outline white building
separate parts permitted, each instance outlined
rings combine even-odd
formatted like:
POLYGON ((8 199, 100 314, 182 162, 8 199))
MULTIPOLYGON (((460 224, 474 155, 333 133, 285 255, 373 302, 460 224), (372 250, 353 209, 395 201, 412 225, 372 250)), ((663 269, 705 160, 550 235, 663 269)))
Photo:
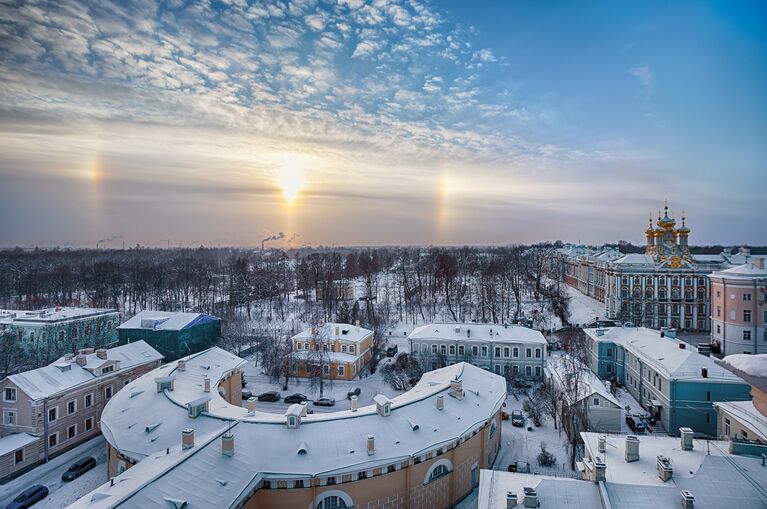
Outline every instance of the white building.
POLYGON ((539 331, 516 325, 461 323, 433 323, 416 328, 409 336, 410 352, 420 358, 428 368, 434 369, 464 361, 503 376, 542 380, 547 352, 547 343, 544 337, 539 331))

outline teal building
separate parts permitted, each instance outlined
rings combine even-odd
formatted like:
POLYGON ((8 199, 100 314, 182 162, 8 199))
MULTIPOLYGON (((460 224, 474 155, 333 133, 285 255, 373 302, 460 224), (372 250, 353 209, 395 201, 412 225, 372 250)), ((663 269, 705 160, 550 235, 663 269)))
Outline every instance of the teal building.
POLYGON ((166 312, 156 311, 142 311, 122 324, 117 328, 120 345, 127 344, 139 340, 143 340, 163 355, 165 363, 210 348, 219 337, 221 330, 221 321, 217 317, 201 313, 166 312))

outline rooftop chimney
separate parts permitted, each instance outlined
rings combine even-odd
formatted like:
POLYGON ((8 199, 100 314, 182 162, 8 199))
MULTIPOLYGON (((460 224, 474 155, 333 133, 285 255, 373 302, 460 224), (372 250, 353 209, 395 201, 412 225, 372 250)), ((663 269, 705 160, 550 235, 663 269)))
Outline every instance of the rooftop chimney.
POLYGON ((602 453, 606 452, 606 436, 604 435, 599 435, 598 440, 598 451, 602 453))
POLYGON ((631 435, 627 435, 625 441, 625 462, 631 462, 638 461, 640 457, 639 454, 639 446, 640 442, 638 437, 631 435))
POLYGON ((358 408, 358 397, 355 395, 354 394, 351 398, 351 410, 352 412, 356 412, 358 408))
POLYGON ((704 378, 708 378, 708 370, 706 367, 702 367, 701 370, 701 377, 704 378))
POLYGON ((74 355, 70 353, 66 353, 68 354, 65 354, 64 359, 65 361, 70 362, 74 359, 74 355))
POLYGON ((93 354, 95 349, 88 347, 80 350, 80 354, 87 355, 93 354))
POLYGON ((251 397, 247 399, 246 404, 247 409, 249 414, 252 415, 254 414, 256 405, 256 399, 255 397, 251 397))
POLYGON ((514 491, 507 491, 506 498, 506 505, 507 509, 512 509, 517 506, 518 501, 518 497, 516 492, 514 491))
POLYGON ((596 456, 594 459, 595 475, 594 482, 598 483, 599 482, 604 482, 606 479, 605 472, 606 474, 606 465, 603 460, 600 456, 596 456))
POLYGON ((436 399, 436 408, 439 410, 443 410, 444 408, 444 396, 442 395, 438 395, 436 399))
POLYGON ((85 366, 87 364, 87 360, 86 355, 80 354, 78 354, 75 358, 77 364, 81 366, 85 366))
POLYGON ((356 331, 359 332, 360 328, 360 321, 358 318, 355 322, 356 331))
POLYGON ((524 508, 538 508, 538 498, 537 493, 535 489, 531 487, 523 487, 524 495, 524 508))
POLYGON ((450 387, 450 395, 458 399, 463 399, 464 395, 464 392, 462 388, 462 381, 456 377, 451 380, 450 387))
POLYGON ((681 490, 680 494, 682 498, 682 509, 694 509, 694 497, 692 493, 688 490, 681 490))
POLYGON ((659 477, 664 483, 673 477, 673 469, 671 465, 670 459, 664 456, 660 455, 657 458, 657 471, 659 477))
POLYGON ((374 435, 371 434, 367 436, 367 454, 372 456, 375 452, 375 439, 374 435))
POLYGON ((232 457, 234 454, 234 434, 230 431, 226 431, 222 436, 222 455, 229 457, 232 457))
POLYGON ((689 451, 693 450, 694 447, 693 442, 694 433, 692 429, 688 427, 679 428, 680 435, 681 445, 682 450, 689 451))
POLYGON ((185 371, 186 369, 186 360, 184 359, 179 359, 177 363, 177 369, 180 371, 185 371))
POLYGON ((210 383, 210 379, 207 375, 206 377, 205 375, 203 383, 204 387, 204 392, 210 392, 210 387, 211 387, 210 383))
POLYGON ((107 350, 102 348, 98 349, 97 349, 95 353, 96 353, 98 359, 105 360, 107 359, 107 350))
POLYGON ((335 336, 337 339, 340 335, 340 327, 336 326, 335 329, 335 336))
POLYGON ((764 258, 762 257, 756 257, 754 260, 754 267, 760 269, 764 269, 764 258))
POLYGON ((191 449, 194 445, 194 429, 188 428, 182 429, 182 450, 191 449))

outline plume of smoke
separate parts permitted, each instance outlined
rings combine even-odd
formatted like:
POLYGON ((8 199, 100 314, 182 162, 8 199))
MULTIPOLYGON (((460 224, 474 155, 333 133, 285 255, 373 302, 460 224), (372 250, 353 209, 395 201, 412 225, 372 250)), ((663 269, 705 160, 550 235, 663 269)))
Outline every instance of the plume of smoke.
POLYGON ((280 232, 276 234, 266 238, 262 239, 262 242, 272 241, 281 240, 285 238, 285 236, 284 232, 280 232))
POLYGON ((122 239, 124 235, 120 234, 117 234, 119 235, 114 235, 110 237, 103 239, 98 240, 97 244, 102 244, 116 240, 122 239))

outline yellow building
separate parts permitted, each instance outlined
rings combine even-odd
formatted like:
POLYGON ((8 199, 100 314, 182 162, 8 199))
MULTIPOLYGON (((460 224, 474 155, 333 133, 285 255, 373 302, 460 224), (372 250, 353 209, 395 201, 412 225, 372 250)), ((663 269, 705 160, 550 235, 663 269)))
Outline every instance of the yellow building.
POLYGON ((296 361, 294 365, 294 376, 313 376, 320 370, 325 378, 333 379, 352 380, 364 367, 370 360, 372 356, 373 331, 360 327, 359 321, 354 325, 340 323, 327 323, 309 328, 296 335, 292 339, 293 356, 296 361))

